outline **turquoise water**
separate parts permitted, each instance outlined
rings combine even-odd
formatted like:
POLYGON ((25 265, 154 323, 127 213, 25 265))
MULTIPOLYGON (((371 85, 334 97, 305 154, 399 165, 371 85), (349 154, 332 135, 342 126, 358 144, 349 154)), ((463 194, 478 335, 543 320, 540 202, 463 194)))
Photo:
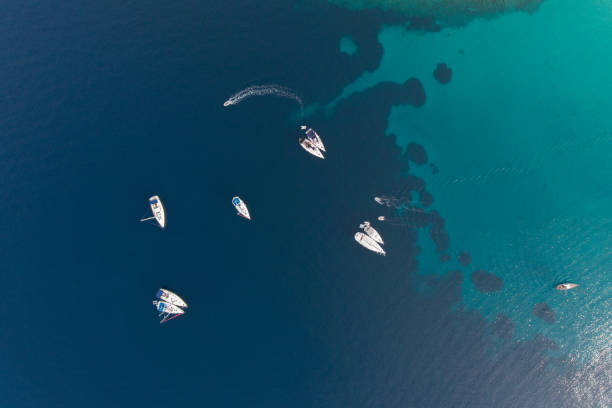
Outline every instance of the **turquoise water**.
POLYGON ((366 73, 345 88, 336 101, 385 81, 401 83, 414 76, 422 81, 427 97, 424 107, 394 106, 385 133, 394 137, 401 148, 414 141, 424 147, 430 160, 440 171, 433 175, 429 166, 412 166, 410 172, 424 179, 435 199, 433 207, 445 218, 452 256, 464 250, 471 254, 471 265, 461 268, 456 261, 441 264, 428 238, 421 234, 420 274, 442 274, 459 267, 465 272, 461 299, 465 307, 477 310, 490 320, 499 313, 505 313, 515 322, 514 339, 522 341, 540 333, 554 340, 563 352, 579 358, 595 357, 609 345, 611 335, 612 239, 609 232, 612 225, 612 165, 609 160, 612 149, 612 119, 608 107, 612 90, 610 39, 612 35, 612 2, 559 0, 546 2, 535 14, 512 13, 493 20, 475 21, 465 27, 430 33, 409 32, 399 26, 384 27, 378 35, 385 52, 376 71, 366 73), (468 274, 479 268, 503 278, 502 290, 483 294, 473 286, 468 274), (546 302, 557 318, 551 325, 531 313, 535 303, 546 302), (438 84, 431 73, 441 61, 453 70, 450 84, 438 84), (556 283, 567 280, 579 283, 581 289, 562 294, 552 288, 556 283))
POLYGON ((340 52, 344 53, 351 56, 355 54, 358 50, 356 45, 351 37, 352 36, 345 36, 340 39, 339 49, 340 47, 340 52))

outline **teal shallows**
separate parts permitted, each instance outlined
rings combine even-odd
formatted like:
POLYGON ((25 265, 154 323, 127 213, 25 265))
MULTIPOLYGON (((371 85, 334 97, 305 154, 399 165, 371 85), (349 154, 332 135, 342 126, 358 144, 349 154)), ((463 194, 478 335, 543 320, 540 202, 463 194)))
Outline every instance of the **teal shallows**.
POLYGON ((358 50, 357 46, 354 42, 351 36, 345 36, 340 39, 340 45, 339 43, 340 51, 340 52, 344 53, 350 56, 355 55, 358 50))
MULTIPOLYGON (((563 351, 585 356, 602 348, 612 328, 608 316, 611 309, 612 223, 612 165, 609 159, 612 148, 612 120, 608 109, 612 83, 608 70, 612 63, 607 39, 612 38, 612 4, 593 0, 577 3, 569 0, 545 3, 534 15, 510 14, 491 21, 477 21, 463 28, 427 34, 407 32, 401 27, 385 27, 378 36, 385 53, 376 72, 367 72, 344 89, 341 98, 384 81, 403 82, 413 76, 421 79, 428 99, 423 107, 396 106, 389 117, 387 134, 398 135, 397 144, 403 148, 412 141, 424 146, 430 159, 441 171, 433 176, 428 166, 412 166, 411 172, 425 179, 427 188, 435 198, 434 208, 445 218, 453 255, 464 249, 471 254, 472 263, 464 271, 463 299, 467 307, 477 309, 491 320, 499 312, 507 313, 516 324, 515 337, 522 339, 541 332, 556 341, 563 351), (483 269, 504 279, 502 291, 486 294, 478 292, 470 282, 469 275, 474 269, 483 269), (533 315, 532 306, 539 302, 546 302, 555 313, 556 323, 548 324, 533 315), (445 62, 453 71, 453 80, 447 85, 440 85, 433 77, 433 71, 439 62, 445 62), (552 288, 555 284, 567 280, 580 283, 580 289, 561 294, 552 288)), ((454 264, 439 265, 436 256, 424 256, 432 251, 424 251, 419 262, 424 271, 454 267, 454 264)))

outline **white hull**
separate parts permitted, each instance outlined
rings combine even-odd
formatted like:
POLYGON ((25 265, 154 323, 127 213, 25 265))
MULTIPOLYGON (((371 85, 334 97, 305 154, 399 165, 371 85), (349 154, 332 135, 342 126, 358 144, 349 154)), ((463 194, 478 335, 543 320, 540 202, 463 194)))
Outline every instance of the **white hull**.
POLYGON ((363 224, 359 224, 361 229, 362 227, 366 234, 377 242, 381 244, 385 244, 382 238, 378 232, 371 226, 369 222, 365 221, 364 220, 363 224))
MULTIPOLYGON (((308 129, 304 131, 308 139, 315 147, 324 152, 326 151, 325 147, 318 133, 311 128, 308 128, 308 129)), ((301 129, 306 129, 306 126, 302 126, 301 129)))
POLYGON ((386 217, 385 219, 385 216, 379 216, 378 219, 380 221, 385 221, 386 217))
POLYGON ((159 196, 156 195, 149 198, 149 202, 153 217, 145 218, 140 221, 145 221, 154 218, 157 222, 161 228, 164 228, 166 224, 165 210, 159 196))
POLYGON ((378 204, 383 205, 384 205, 384 203, 381 198, 377 197, 374 197, 374 199, 378 204))
POLYGON ((153 301, 153 305, 155 306, 159 314, 177 315, 184 314, 185 312, 177 306, 171 304, 167 302, 159 300, 159 301, 155 300, 157 301, 153 301))
POLYGON ((361 232, 357 232, 354 237, 357 242, 364 247, 383 256, 387 254, 378 243, 373 239, 367 235, 361 232))
POLYGON ((299 140, 299 144, 303 147, 302 148, 312 155, 322 159, 324 159, 324 156, 320 150, 315 146, 307 139, 304 138, 299 140))
POLYGON ((236 209, 238 214, 239 215, 249 220, 251 219, 251 217, 248 209, 244 202, 238 197, 237 196, 232 198, 232 203, 236 209))
POLYGON ((188 306, 184 300, 176 294, 166 289, 160 288, 157 293, 157 297, 162 300, 180 308, 187 308, 188 306))
POLYGON ((572 283, 564 283, 556 286, 556 289, 564 291, 565 290, 569 290, 574 288, 578 286, 578 284, 572 283))

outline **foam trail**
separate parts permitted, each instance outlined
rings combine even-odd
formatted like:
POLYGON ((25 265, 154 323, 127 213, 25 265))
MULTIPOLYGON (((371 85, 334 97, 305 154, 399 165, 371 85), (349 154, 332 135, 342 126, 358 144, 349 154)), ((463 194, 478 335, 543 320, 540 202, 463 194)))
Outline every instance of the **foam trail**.
POLYGON ((301 109, 303 109, 303 103, 300 97, 295 94, 291 89, 277 85, 260 85, 252 86, 242 90, 231 96, 224 103, 225 107, 239 104, 244 100, 254 96, 260 96, 271 95, 294 100, 299 104, 301 109))
POLYGON ((374 200, 379 204, 387 207, 394 208, 398 208, 398 209, 407 207, 414 203, 410 195, 403 197, 387 196, 383 196, 375 197, 374 200))
POLYGON ((416 207, 410 207, 405 209, 398 214, 390 216, 379 216, 377 221, 396 226, 404 226, 418 228, 426 227, 431 221, 432 217, 426 210, 416 207))

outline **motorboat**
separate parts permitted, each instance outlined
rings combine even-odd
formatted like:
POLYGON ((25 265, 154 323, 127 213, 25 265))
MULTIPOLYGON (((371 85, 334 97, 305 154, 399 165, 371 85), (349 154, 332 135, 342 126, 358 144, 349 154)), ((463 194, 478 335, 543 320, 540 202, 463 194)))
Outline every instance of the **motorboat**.
POLYGON ((556 289, 561 291, 570 290, 580 285, 573 283, 566 282, 568 283, 563 283, 556 285, 556 289))
POLYGON ((371 225, 368 221, 364 221, 363 223, 358 226, 363 229, 369 237, 370 237, 377 242, 381 244, 384 244, 384 242, 380 235, 371 225))
POLYGON ((361 232, 357 232, 354 236, 355 240, 361 245, 366 248, 381 255, 386 255, 386 253, 383 249, 374 239, 367 235, 361 232))
POLYGON ((312 155, 322 159, 324 159, 324 156, 322 152, 307 138, 299 138, 299 143, 304 149, 305 150, 312 155))
POLYGON ((236 208, 238 215, 239 215, 249 220, 251 219, 249 211, 245 203, 237 196, 236 196, 232 198, 232 203, 235 208, 236 208))

